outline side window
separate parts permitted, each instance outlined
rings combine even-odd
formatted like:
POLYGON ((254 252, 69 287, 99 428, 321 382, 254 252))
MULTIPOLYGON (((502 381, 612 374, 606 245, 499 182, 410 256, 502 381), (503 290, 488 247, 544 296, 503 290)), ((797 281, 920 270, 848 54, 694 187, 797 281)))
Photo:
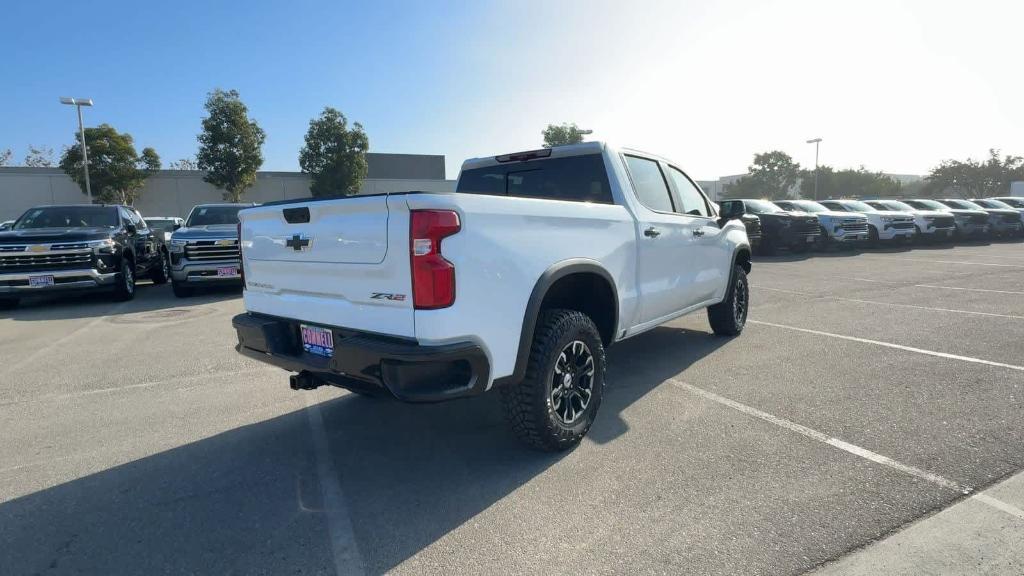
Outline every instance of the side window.
POLYGON ((636 193, 641 203, 652 210, 664 212, 674 212, 674 206, 665 179, 657 162, 649 159, 626 155, 625 158, 636 193))
POLYGON ((611 204, 613 201, 602 154, 588 154, 578 156, 562 157, 524 162, 505 163, 495 166, 466 170, 461 173, 456 189, 458 193, 501 195, 530 198, 611 204))
POLYGON ((126 209, 118 207, 118 211, 123 225, 134 224, 133 218, 129 212, 126 209))
POLYGON ((846 211, 846 209, 843 205, 833 202, 825 201, 820 203, 830 209, 838 211, 846 211))
POLYGON ((682 206, 678 211, 687 215, 709 217, 712 215, 711 211, 703 195, 694 183, 693 184, 687 176, 679 170, 670 166, 669 169, 669 175, 679 194, 682 206))

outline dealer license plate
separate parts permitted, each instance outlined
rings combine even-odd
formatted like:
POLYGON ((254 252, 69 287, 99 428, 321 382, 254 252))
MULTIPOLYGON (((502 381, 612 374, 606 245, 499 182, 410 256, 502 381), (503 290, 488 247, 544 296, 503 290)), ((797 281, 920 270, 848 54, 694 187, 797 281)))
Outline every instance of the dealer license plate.
POLYGON ((328 358, 332 357, 334 349, 333 334, 330 330, 322 327, 300 324, 300 330, 303 349, 307 352, 316 355, 328 358))
POLYGON ((44 275, 40 276, 29 276, 29 286, 33 287, 54 286, 54 277, 51 275, 44 275))
POLYGON ((217 277, 235 277, 239 276, 237 267, 221 267, 217 269, 217 277))

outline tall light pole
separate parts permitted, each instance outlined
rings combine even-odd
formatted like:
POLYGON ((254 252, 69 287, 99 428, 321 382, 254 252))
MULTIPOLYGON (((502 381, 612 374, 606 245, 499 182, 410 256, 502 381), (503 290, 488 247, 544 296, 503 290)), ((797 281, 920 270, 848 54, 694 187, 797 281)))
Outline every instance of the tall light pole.
POLYGON ((815 144, 815 170, 814 193, 814 199, 817 200, 819 199, 818 190, 818 175, 819 171, 818 167, 819 151, 819 145, 823 138, 816 138, 805 141, 809 144, 815 144))
POLYGON ((92 201, 91 188, 89 176, 88 163, 88 157, 81 106, 93 106, 92 99, 82 98, 60 97, 60 102, 63 104, 76 106, 78 118, 81 143, 82 147, 83 165, 86 187, 86 191, 90 204, 92 201))

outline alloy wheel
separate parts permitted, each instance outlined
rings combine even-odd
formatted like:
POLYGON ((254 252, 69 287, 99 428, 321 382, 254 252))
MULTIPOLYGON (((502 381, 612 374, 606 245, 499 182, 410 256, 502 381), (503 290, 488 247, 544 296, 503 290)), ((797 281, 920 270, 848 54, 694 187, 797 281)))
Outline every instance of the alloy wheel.
POLYGON ((550 402, 555 415, 563 425, 571 425, 581 417, 589 405, 593 394, 595 367, 593 356, 587 344, 579 340, 574 340, 565 346, 556 360, 550 388, 550 402))
POLYGON ((747 317, 749 293, 747 288, 746 279, 741 277, 737 279, 733 301, 733 309, 734 319, 737 326, 743 326, 747 317))

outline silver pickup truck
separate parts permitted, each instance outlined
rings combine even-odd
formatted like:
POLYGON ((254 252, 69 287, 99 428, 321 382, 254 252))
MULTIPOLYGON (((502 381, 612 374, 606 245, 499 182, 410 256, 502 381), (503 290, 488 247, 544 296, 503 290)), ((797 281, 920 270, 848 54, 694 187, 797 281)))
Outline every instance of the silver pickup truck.
POLYGON ((188 297, 196 288, 225 285, 242 286, 238 240, 238 214, 239 210, 257 205, 237 203, 233 204, 209 204, 195 205, 188 217, 184 226, 173 232, 170 242, 171 268, 171 277, 174 294, 179 297, 188 297))

